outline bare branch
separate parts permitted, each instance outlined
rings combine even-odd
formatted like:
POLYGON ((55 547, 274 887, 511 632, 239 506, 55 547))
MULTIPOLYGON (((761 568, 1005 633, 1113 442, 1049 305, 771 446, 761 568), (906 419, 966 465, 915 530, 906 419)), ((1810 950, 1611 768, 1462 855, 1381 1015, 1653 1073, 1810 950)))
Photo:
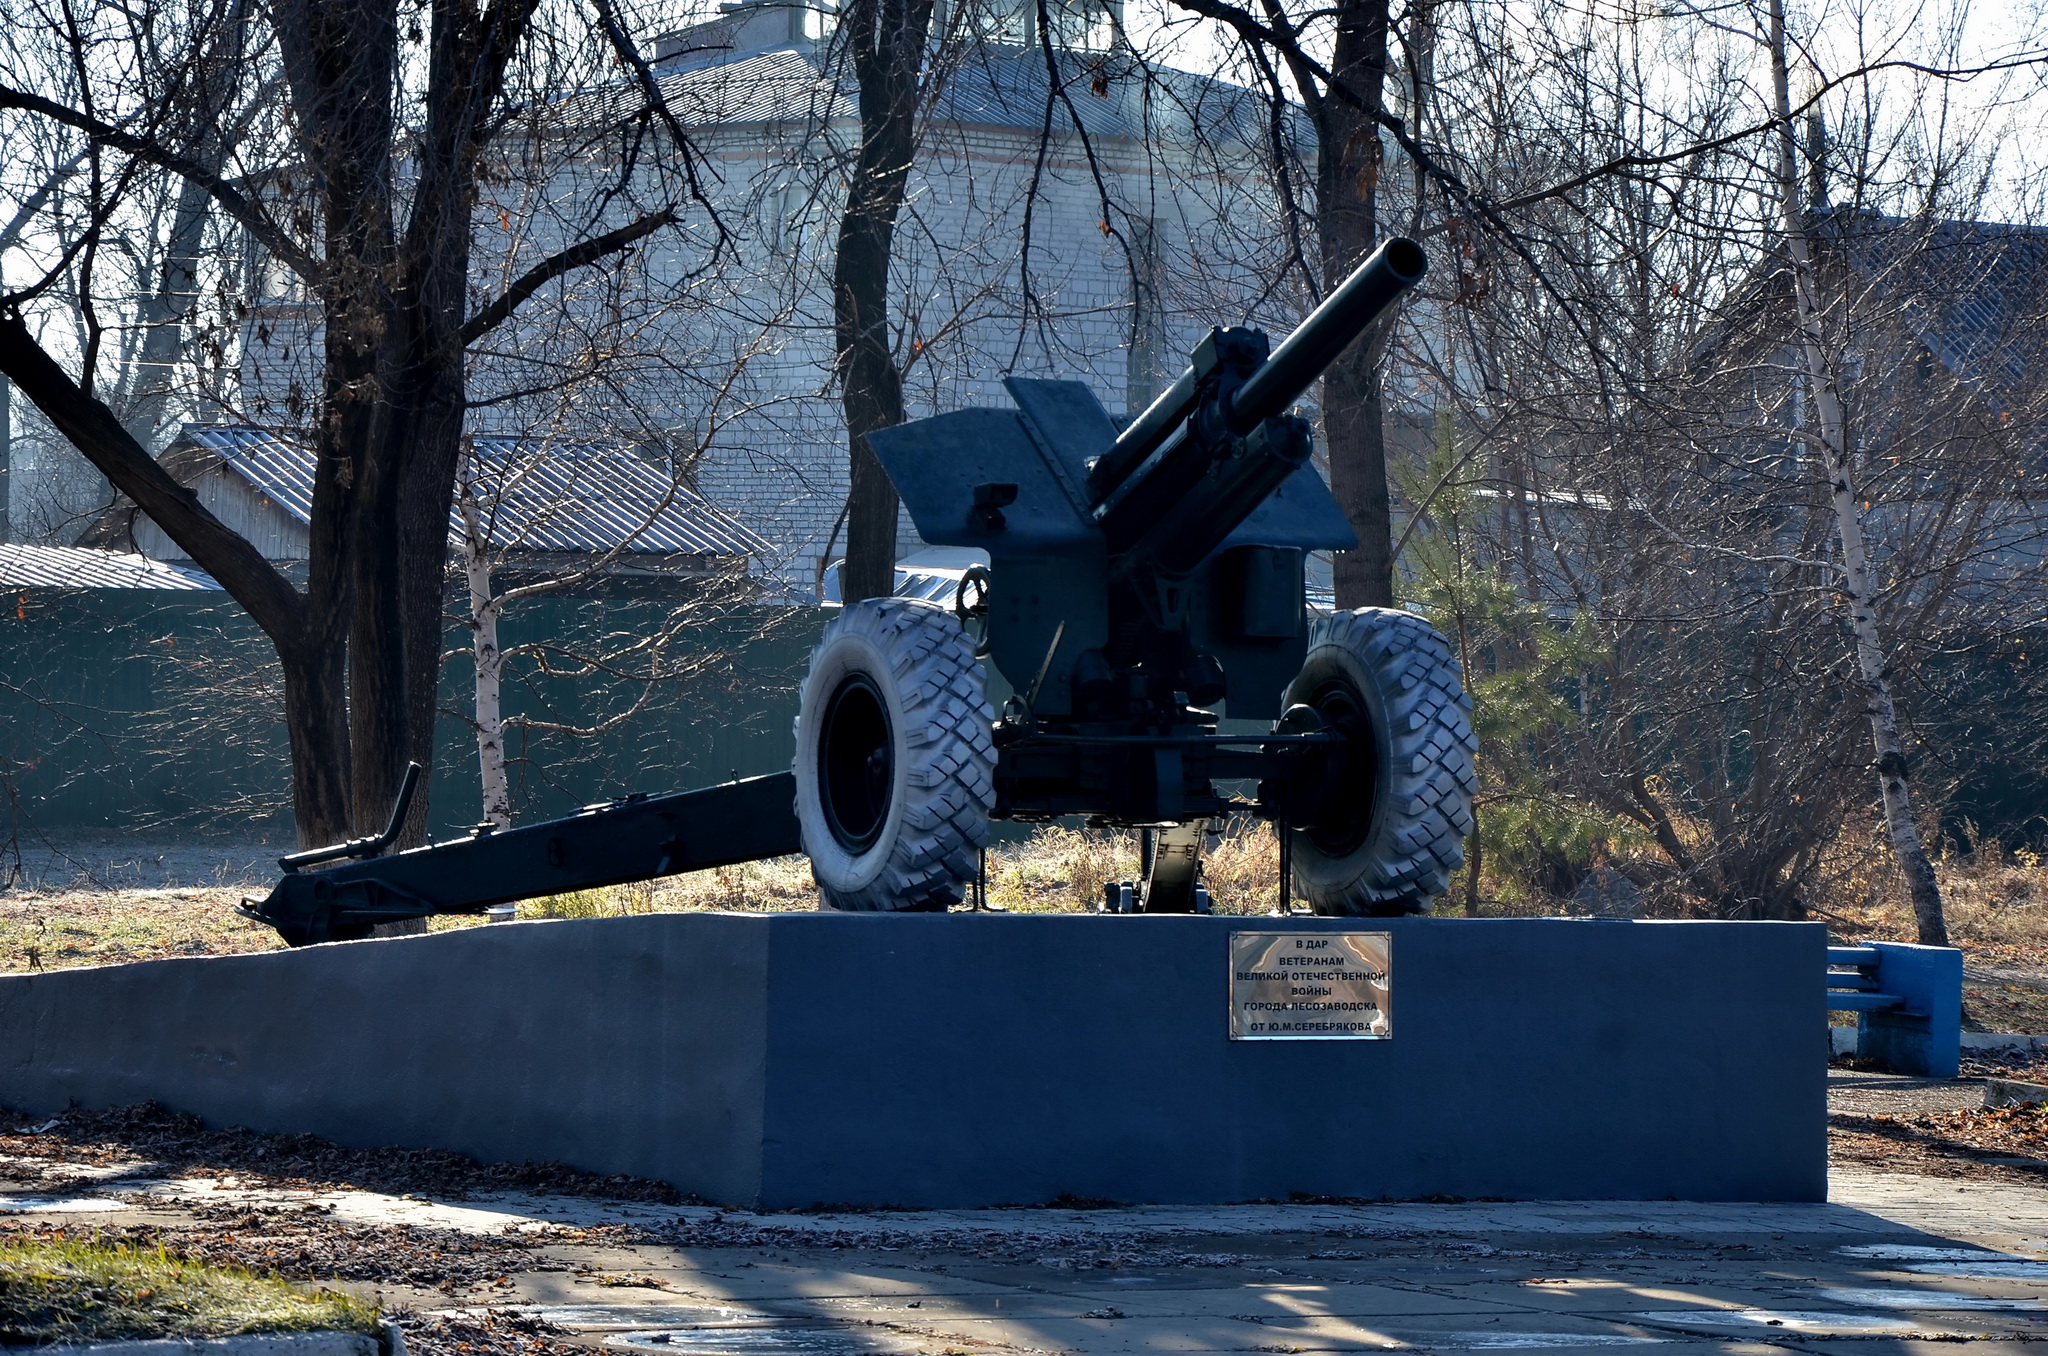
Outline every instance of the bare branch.
POLYGON ((0 85, 0 108, 32 112, 85 133, 90 139, 177 174, 201 186, 232 217, 309 285, 318 285, 324 274, 323 266, 265 215, 247 196, 220 177, 188 157, 177 154, 150 140, 38 95, 0 85))
POLYGON ((43 350, 18 314, 0 314, 0 369, 92 464, 231 593, 281 649, 298 645, 306 611, 301 595, 247 540, 220 522, 140 446, 105 404, 84 392, 43 350))
POLYGON ((519 305, 548 282, 626 248, 658 230, 680 220, 672 208, 645 215, 625 226, 569 247, 534 266, 513 282, 500 296, 472 316, 464 325, 460 335, 464 345, 475 341, 510 317, 519 305))

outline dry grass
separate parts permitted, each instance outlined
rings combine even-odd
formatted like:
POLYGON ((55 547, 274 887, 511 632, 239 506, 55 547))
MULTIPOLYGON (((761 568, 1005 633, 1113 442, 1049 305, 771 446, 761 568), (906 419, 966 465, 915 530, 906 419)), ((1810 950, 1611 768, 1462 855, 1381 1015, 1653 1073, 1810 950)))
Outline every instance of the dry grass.
POLYGON ((324 1331, 375 1332, 380 1318, 376 1309, 346 1295, 328 1291, 307 1294, 278 1279, 262 1277, 242 1268, 211 1266, 180 1259, 161 1249, 103 1245, 89 1240, 0 1240, 0 1344, 70 1343, 127 1339, 212 1338, 238 1334, 324 1331))
MULTIPOLYGON (((0 895, 0 971, 46 969, 175 957, 265 951, 280 946, 273 932, 233 914, 242 889, 198 888, 16 892, 0 895)), ((1951 937, 1972 968, 1967 1002, 1973 1021, 1995 1030, 2048 1031, 2048 864, 2040 855, 1987 844, 1972 854, 1951 854, 1937 861, 1951 937)), ((806 859, 796 855, 654 881, 536 899, 519 906, 522 919, 588 918, 682 911, 780 911, 816 909, 817 896, 806 859)), ((1138 846, 1134 834, 1044 826, 1020 841, 997 844, 987 855, 989 903, 1019 913, 1076 912, 1094 908, 1105 882, 1138 877, 1138 846)), ((1867 826, 1844 834, 1821 862, 1807 897, 1811 911, 1841 940, 1915 940, 1916 930, 1904 884, 1879 833, 1867 826)), ((1271 826, 1247 819, 1227 826, 1208 846, 1203 873, 1219 914, 1266 914, 1278 903, 1277 851, 1271 826)), ((1508 900, 1489 891, 1485 914, 1555 914, 1565 907, 1533 890, 1508 900)), ((1696 902, 1654 887, 1643 891, 1646 914, 1667 917, 1699 916, 1696 902)), ((477 917, 433 919, 436 931, 479 925, 477 917)), ((1462 913, 1462 890, 1436 904, 1439 914, 1462 913)))
POLYGON ((283 946, 273 930, 235 915, 234 908, 247 891, 235 888, 187 888, 96 890, 71 888, 55 891, 17 891, 0 894, 0 971, 67 968, 184 956, 234 954, 272 950, 283 946))
MULTIPOLYGON (((2009 852, 1993 841, 1970 854, 1947 853, 1935 861, 1951 943, 1964 948, 1972 963, 2048 970, 2048 863, 2033 851, 2009 852)), ((1905 882, 1888 851, 1869 841, 1846 843, 1824 864, 1813 909, 1844 940, 1915 940, 1916 927, 1905 882)))
MULTIPOLYGON (((281 945, 273 931, 235 915, 234 907, 251 889, 199 888, 19 890, 0 894, 0 973, 65 968, 187 956, 237 954, 278 949, 281 945)), ((595 918, 682 911, 764 912, 815 909, 819 903, 807 859, 796 855, 641 883, 532 899, 518 906, 522 920, 595 918)), ((991 906, 1026 913, 1086 911, 1101 899, 1105 880, 1134 880, 1138 874, 1137 841, 1133 834, 1045 826, 1025 840, 992 846, 986 859, 991 906)), ((1212 840, 1203 869, 1218 913, 1268 913, 1277 903, 1277 859, 1271 827, 1249 823, 1228 828, 1212 840)), ((434 932, 482 924, 478 917, 452 916, 430 920, 434 932)))
MULTIPOLYGON (((1081 912, 1094 908, 1107 881, 1138 878, 1138 846, 1134 833, 1080 830, 1050 824, 1036 829, 1027 840, 991 846, 986 863, 989 903, 993 908, 1022 913, 1081 912)), ((655 882, 585 891, 528 901, 520 906, 521 919, 581 918, 698 910, 775 911, 814 909, 819 904, 806 857, 794 856, 674 877, 655 882)), ((1204 860, 1204 875, 1219 914, 1268 913, 1277 903, 1277 856, 1272 828, 1261 823, 1230 827, 1212 840, 1204 860)))

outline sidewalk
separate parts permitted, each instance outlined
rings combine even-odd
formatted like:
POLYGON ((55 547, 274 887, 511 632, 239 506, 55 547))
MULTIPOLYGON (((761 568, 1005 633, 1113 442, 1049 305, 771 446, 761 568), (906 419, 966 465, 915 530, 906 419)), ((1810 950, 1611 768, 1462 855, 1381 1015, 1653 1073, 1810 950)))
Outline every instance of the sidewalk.
POLYGON ((0 1219, 21 1228, 96 1227, 263 1265, 301 1264, 359 1278, 350 1287, 402 1311, 427 1350, 444 1327, 505 1338, 473 1350, 542 1350, 579 1345, 685 1356, 837 1356, 855 1353, 1337 1351, 1370 1349, 1587 1351, 1658 1344, 1672 1355, 1782 1351, 1931 1352, 1933 1342, 2016 1349, 2047 1332, 2048 1189, 1838 1170, 1828 1205, 1747 1205, 1670 1202, 1276 1205, 760 1215, 631 1201, 502 1194, 453 1201, 248 1184, 233 1176, 151 1179, 145 1163, 77 1163, 66 1191, 0 1192, 0 1219))

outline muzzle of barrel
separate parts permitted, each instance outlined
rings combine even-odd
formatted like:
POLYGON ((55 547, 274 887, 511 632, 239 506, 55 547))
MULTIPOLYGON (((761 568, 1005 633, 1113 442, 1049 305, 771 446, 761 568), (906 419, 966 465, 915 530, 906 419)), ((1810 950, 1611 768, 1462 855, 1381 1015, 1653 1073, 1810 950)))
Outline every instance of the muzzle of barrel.
POLYGON ((1232 396, 1228 424, 1239 437, 1248 434, 1265 420, 1291 408, 1339 355, 1427 274, 1427 255, 1416 241, 1401 236, 1385 242, 1338 287, 1232 396))

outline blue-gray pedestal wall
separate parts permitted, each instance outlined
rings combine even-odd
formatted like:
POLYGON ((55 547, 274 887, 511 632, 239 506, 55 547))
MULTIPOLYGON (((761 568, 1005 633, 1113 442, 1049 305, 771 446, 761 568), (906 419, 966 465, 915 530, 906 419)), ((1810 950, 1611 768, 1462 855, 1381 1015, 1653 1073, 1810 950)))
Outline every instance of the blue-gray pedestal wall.
POLYGON ((1045 1202, 1064 1194, 1132 1202, 1222 1202, 1309 1196, 1819 1200, 1825 1197, 1824 928, 1812 924, 1487 920, 819 914, 666 916, 510 925, 284 952, 0 977, 0 1103, 27 1112, 157 1101, 217 1124, 316 1134, 353 1146, 444 1147, 487 1160, 558 1160, 583 1169, 658 1178, 722 1204, 772 1208, 832 1204, 952 1206, 1045 1202), (1392 932, 1391 1040, 1230 1041, 1228 939, 1234 930, 1392 932))

